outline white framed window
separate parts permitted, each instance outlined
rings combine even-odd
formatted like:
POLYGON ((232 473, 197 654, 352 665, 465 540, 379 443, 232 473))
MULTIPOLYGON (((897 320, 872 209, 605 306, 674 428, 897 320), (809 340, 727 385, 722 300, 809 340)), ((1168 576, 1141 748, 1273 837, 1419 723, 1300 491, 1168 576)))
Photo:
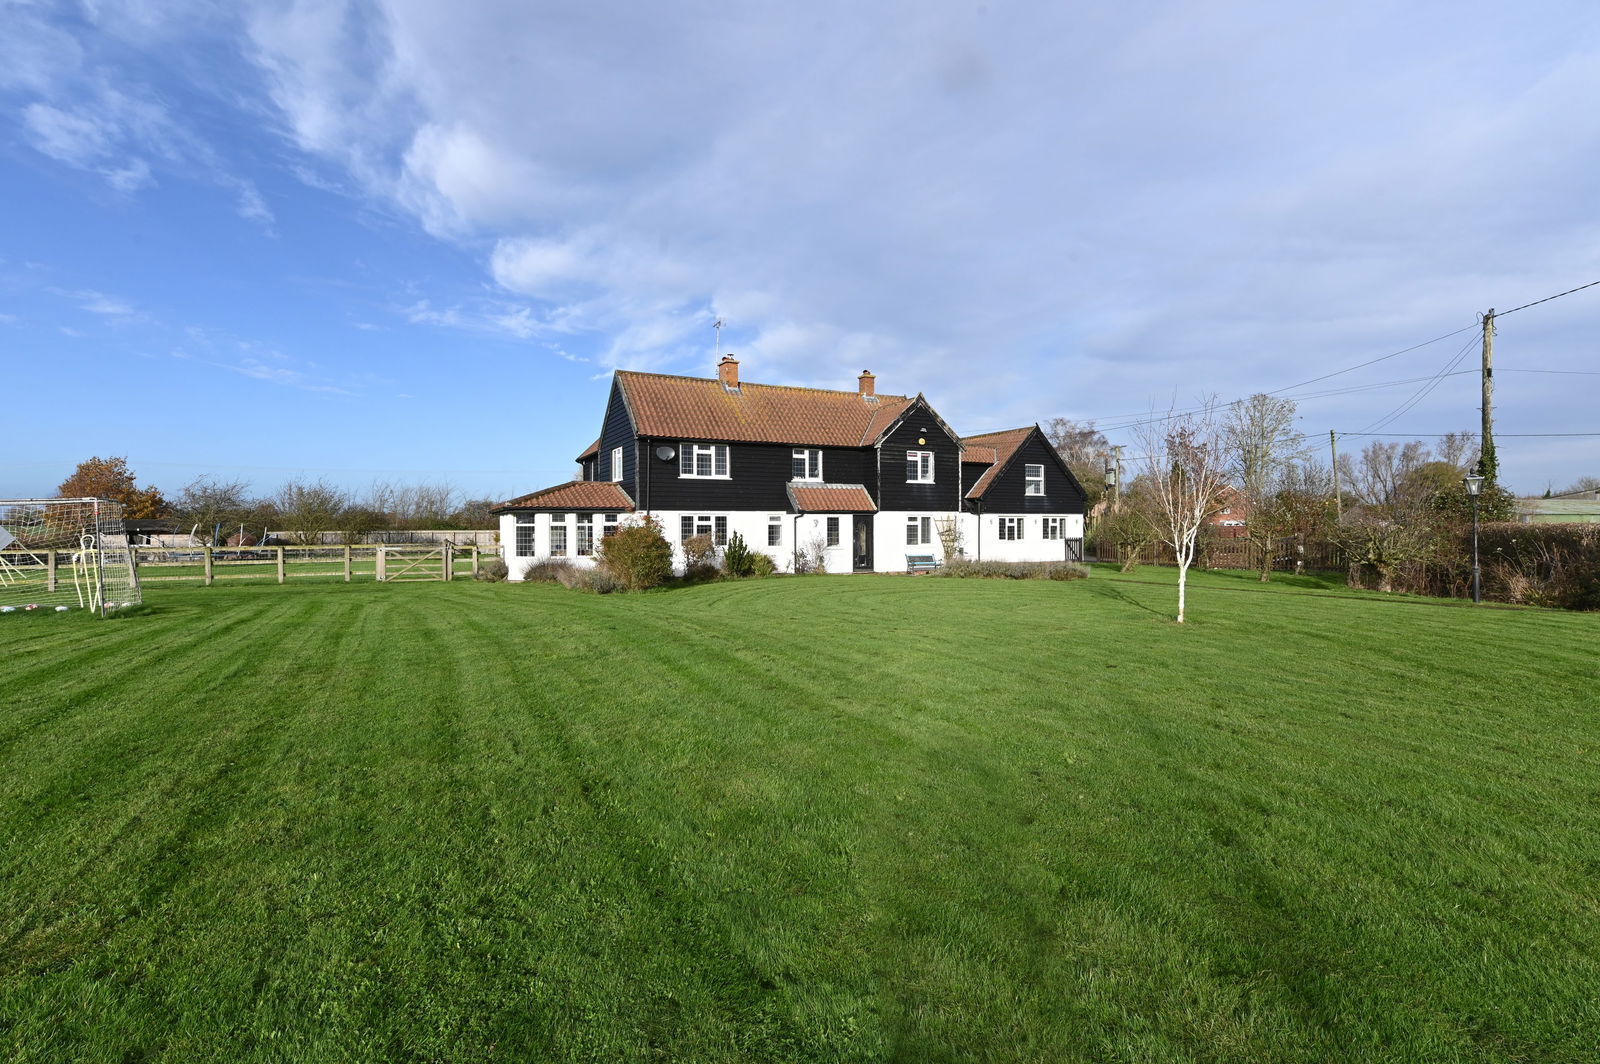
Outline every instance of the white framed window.
POLYGON ((907 451, 907 483, 934 483, 934 475, 933 452, 929 451, 907 451))
POLYGON ((696 535, 711 535, 716 546, 726 546, 728 537, 728 518, 724 515, 683 515, 680 519, 680 542, 696 535))
POLYGON ((576 556, 583 557, 592 556, 594 552, 594 535, 593 514, 582 513, 577 515, 575 551, 576 556))
POLYGON ((533 516, 518 517, 515 529, 515 557, 534 557, 536 552, 535 537, 536 527, 533 516))
POLYGON ((1022 517, 1001 517, 999 521, 999 531, 998 538, 1003 541, 1008 540, 1022 540, 1023 534, 1022 517))
POLYGON ((931 544, 931 517, 918 517, 912 516, 907 519, 906 545, 911 546, 919 546, 931 544))
POLYGON ((602 539, 614 535, 618 529, 618 515, 614 514, 607 514, 603 516, 602 529, 602 539))
POLYGON ((1064 538, 1064 517, 1045 517, 1042 521, 1042 532, 1044 540, 1059 540, 1064 538))
POLYGON ((623 478, 623 448, 619 446, 611 450, 611 460, 610 479, 615 482, 620 482, 623 478))
POLYGON ((813 448, 795 448, 792 452, 792 480, 823 481, 822 466, 822 450, 813 448))
POLYGON ((826 518, 826 544, 830 547, 838 546, 840 543, 840 518, 836 516, 826 518))
POLYGON ((1043 464, 1025 464, 1025 496, 1041 496, 1045 495, 1044 470, 1043 464))
POLYGON ((568 514, 558 514, 551 517, 550 534, 550 557, 566 557, 568 549, 568 530, 567 526, 568 514))
POLYGON ((777 515, 769 515, 767 545, 771 547, 782 546, 782 515, 777 515))
POLYGON ((729 447, 724 444, 699 444, 683 443, 680 447, 680 462, 679 471, 680 477, 709 478, 729 479, 729 447))

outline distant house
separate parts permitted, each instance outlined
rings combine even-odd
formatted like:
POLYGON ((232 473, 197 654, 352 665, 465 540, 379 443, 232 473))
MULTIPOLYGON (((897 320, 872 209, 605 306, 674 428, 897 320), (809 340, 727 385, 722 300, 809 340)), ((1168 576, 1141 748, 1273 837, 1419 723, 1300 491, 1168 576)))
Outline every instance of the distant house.
POLYGON ((623 523, 647 514, 661 525, 683 566, 682 541, 703 533, 721 548, 737 533, 751 549, 767 553, 781 569, 791 569, 796 552, 820 551, 830 572, 905 572, 912 558, 944 555, 941 533, 954 535, 966 557, 1013 560, 1077 560, 1082 558, 1084 492, 1037 425, 961 438, 922 396, 878 395, 873 374, 863 371, 854 390, 802 388, 740 381, 738 360, 724 356, 712 378, 616 371, 597 440, 579 455, 579 479, 519 496, 496 507, 506 560, 515 580, 534 561, 558 557, 589 565, 601 540, 623 523))
POLYGON ((1248 536, 1249 510, 1248 500, 1241 492, 1229 487, 1224 492, 1220 507, 1217 511, 1206 518, 1206 522, 1219 538, 1244 538, 1248 536))

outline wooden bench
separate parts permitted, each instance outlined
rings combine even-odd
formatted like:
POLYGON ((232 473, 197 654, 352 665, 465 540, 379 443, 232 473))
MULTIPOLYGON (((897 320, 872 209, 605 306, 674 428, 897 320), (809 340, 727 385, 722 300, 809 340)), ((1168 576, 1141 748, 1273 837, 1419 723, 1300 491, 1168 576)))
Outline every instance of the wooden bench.
POLYGON ((941 562, 931 555, 907 555, 907 572, 913 574, 930 572, 941 567, 941 562))

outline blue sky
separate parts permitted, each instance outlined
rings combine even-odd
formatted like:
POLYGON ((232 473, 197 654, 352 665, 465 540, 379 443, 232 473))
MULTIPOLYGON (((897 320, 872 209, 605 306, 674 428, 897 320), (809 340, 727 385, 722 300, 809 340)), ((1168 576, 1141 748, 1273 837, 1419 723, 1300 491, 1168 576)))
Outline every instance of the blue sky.
MULTIPOLYGON (((0 350, 11 368, 0 495, 48 494, 81 457, 116 454, 170 494, 201 473, 246 479, 264 493, 289 477, 324 477, 358 490, 376 480, 451 483, 467 495, 506 497, 563 480, 596 431, 614 368, 710 375, 716 317, 748 380, 845 388, 870 367, 884 392, 924 392, 957 429, 973 433, 1065 416, 1116 426, 1151 408, 1281 389, 1473 325, 1479 317, 1600 279, 1600 10, 1591 4, 1374 3, 878 4, 352 3, 0 2, 0 350)), ((1496 341, 1496 410, 1503 478, 1523 492, 1600 473, 1600 436, 1515 435, 1598 432, 1600 287, 1506 316, 1496 341)), ((1435 372, 1476 368, 1471 331, 1298 391, 1306 433, 1382 431, 1408 438, 1477 427, 1477 375, 1449 375, 1406 408, 1435 372)))

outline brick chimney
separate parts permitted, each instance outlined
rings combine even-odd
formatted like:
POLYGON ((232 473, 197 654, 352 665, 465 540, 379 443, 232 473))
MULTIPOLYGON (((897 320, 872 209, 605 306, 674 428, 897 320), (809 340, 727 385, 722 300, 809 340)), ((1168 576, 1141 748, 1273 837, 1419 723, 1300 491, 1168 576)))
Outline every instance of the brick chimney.
POLYGON ((870 371, 864 370, 858 378, 858 393, 862 396, 875 396, 875 377, 870 371))
POLYGON ((719 363, 717 368, 719 380, 725 389, 732 390, 737 390, 739 386, 738 367, 740 362, 731 355, 724 355, 719 363))

